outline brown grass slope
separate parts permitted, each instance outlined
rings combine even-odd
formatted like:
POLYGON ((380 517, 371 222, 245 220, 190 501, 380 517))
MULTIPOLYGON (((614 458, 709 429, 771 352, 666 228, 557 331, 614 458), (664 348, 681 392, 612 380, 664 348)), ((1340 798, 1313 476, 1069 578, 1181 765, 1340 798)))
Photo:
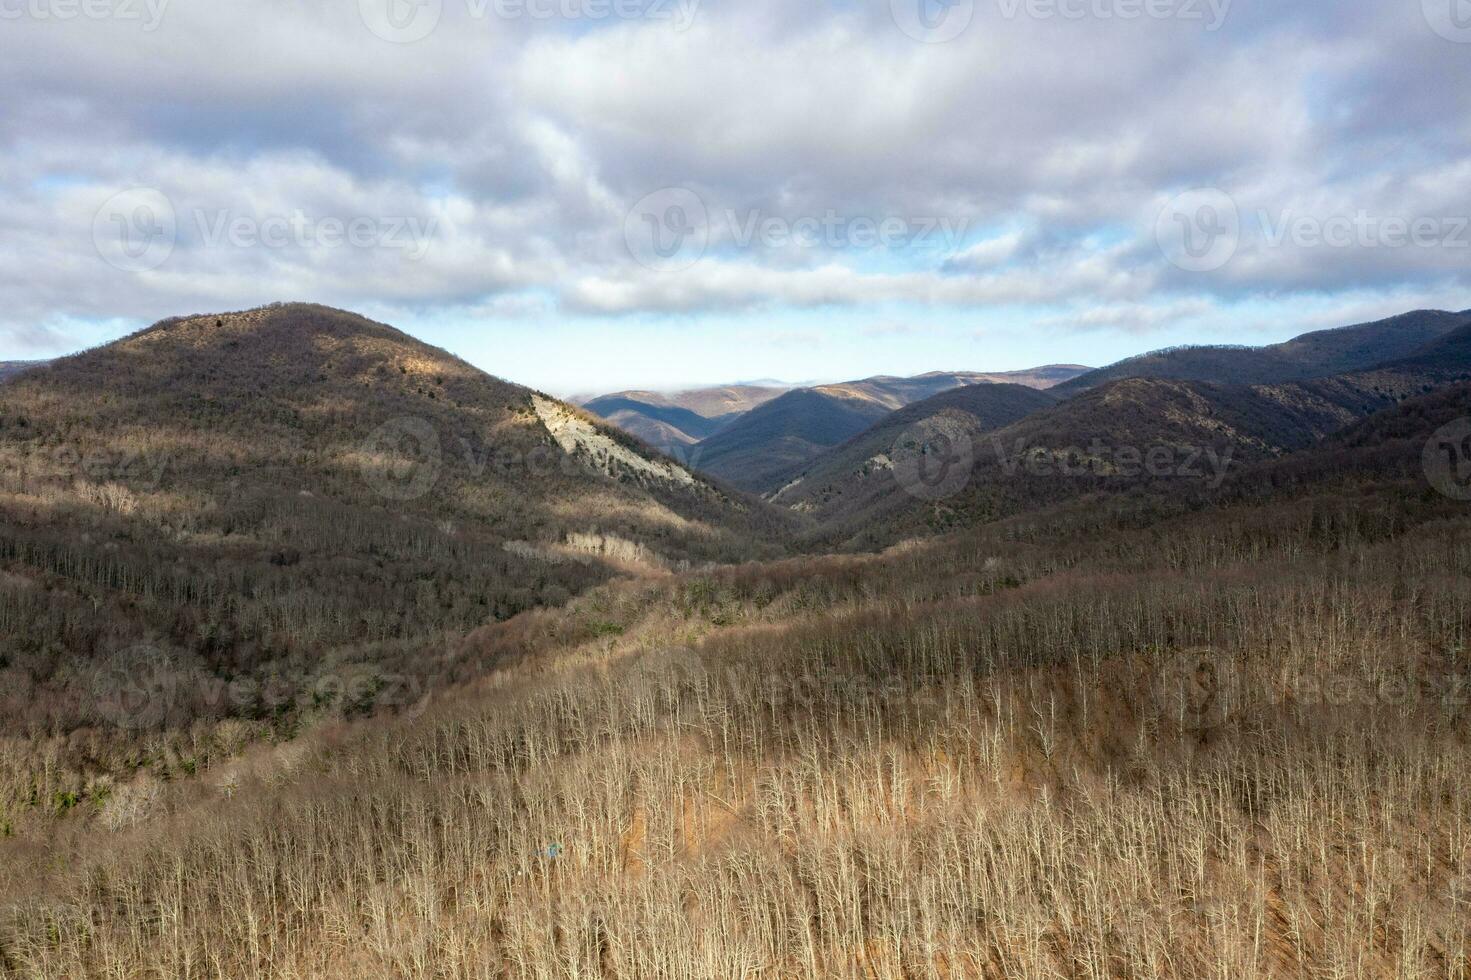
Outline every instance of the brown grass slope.
POLYGON ((1200 346, 1170 349, 1137 356, 1088 373, 1057 386, 1060 392, 1072 394, 1122 378, 1134 377, 1241 384, 1272 384, 1361 371, 1376 365, 1409 357, 1421 348, 1471 322, 1471 311, 1459 313, 1421 310, 1370 323, 1312 332, 1282 343, 1261 347, 1200 346))
MULTIPOLYGON (((698 479, 663 477, 678 471, 632 440, 564 405, 554 409, 644 468, 581 449, 565 450, 536 412, 537 397, 382 324, 324 307, 285 305, 240 313, 172 319, 118 342, 23 374, 0 389, 0 649, 6 727, 69 728, 89 723, 83 665, 139 649, 178 660, 180 670, 218 678, 274 676, 303 692, 322 674, 350 662, 424 678, 449 669, 442 657, 457 635, 536 606, 557 603, 616 574, 775 553, 783 522, 757 501, 738 500, 698 479)), ((219 705, 199 708, 207 717, 232 713, 219 705)))
MULTIPOLYGON (((499 672, 412 717, 339 726, 163 786, 119 786, 100 807, 67 811, 65 833, 0 843, 0 970, 8 976, 127 976, 1074 977, 1466 977, 1471 971, 1471 724, 1467 704, 1471 519, 1463 505, 1391 479, 1350 472, 1264 506, 1246 499, 1136 524, 1078 523, 1068 535, 1023 517, 875 555, 810 558, 609 584, 568 604, 485 628, 474 642, 507 652, 499 672)), ((1416 423, 1409 408, 1388 428, 1408 444, 1466 401, 1463 392, 1416 423)))

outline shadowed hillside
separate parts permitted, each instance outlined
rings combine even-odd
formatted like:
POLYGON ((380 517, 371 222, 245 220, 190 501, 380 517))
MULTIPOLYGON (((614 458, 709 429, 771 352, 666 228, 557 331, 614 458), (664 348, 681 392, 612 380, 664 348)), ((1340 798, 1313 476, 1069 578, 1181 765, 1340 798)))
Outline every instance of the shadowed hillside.
POLYGON ((1270 384, 1354 372, 1407 357, 1471 321, 1471 312, 1416 311, 1376 322, 1313 332, 1279 344, 1261 347, 1185 347, 1141 355, 1080 376, 1058 386, 1059 393, 1072 394, 1121 378, 1138 377, 1243 384, 1270 384))

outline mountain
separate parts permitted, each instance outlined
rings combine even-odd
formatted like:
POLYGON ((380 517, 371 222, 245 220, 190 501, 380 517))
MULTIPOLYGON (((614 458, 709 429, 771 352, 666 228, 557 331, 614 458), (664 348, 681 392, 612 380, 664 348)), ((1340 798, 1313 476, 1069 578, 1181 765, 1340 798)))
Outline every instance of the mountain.
POLYGON ((1171 497, 1128 492, 909 542, 876 554, 815 555, 604 584, 560 606, 485 625, 464 644, 491 664, 411 711, 323 722, 264 738, 261 723, 153 732, 125 753, 110 730, 71 731, 5 741, 0 783, 16 802, 0 811, 0 944, 6 977, 282 976, 951 977, 1456 976, 1467 958, 1466 580, 1471 571, 1471 510, 1413 477, 1416 456, 1439 424, 1471 413, 1467 386, 1453 397, 1414 399, 1369 419, 1330 459, 1308 450, 1325 481, 1166 509, 1171 497), (84 764, 57 762, 73 746, 84 764))
POLYGON ((143 648, 174 659, 190 672, 216 678, 278 674, 304 685, 330 664, 346 661, 422 676, 456 635, 534 607, 554 605, 610 577, 778 553, 787 518, 757 501, 738 499, 570 405, 494 377, 385 325, 323 306, 279 305, 251 311, 165 320, 123 340, 26 372, 0 387, 0 607, 7 661, 30 676, 28 691, 57 689, 50 698, 26 697, 5 716, 22 725, 38 710, 66 716, 77 704, 68 687, 80 664, 143 648))
POLYGON ((1040 390, 1087 369, 1077 366, 1055 365, 1026 371, 986 374, 971 372, 935 372, 910 378, 883 376, 792 391, 753 410, 695 446, 688 458, 693 466, 745 490, 768 493, 782 488, 823 452, 854 437, 891 412, 940 393, 965 386, 986 383, 1020 383, 1040 390))
POLYGON ((1416 311, 1380 321, 1308 333, 1282 343, 1261 347, 1202 346, 1170 349, 1137 356, 1085 374, 1058 385, 1059 392, 1072 394, 1122 378, 1137 377, 1244 384, 1268 384, 1348 373, 1411 356, 1425 346, 1471 322, 1471 312, 1416 311))
POLYGON ((46 361, 39 360, 37 361, 0 361, 0 382, 27 370, 44 365, 46 361))
POLYGON ((1059 401, 1052 393, 1016 384, 976 384, 946 391, 883 416, 876 424, 844 443, 824 452, 811 462, 801 475, 770 497, 774 503, 795 505, 799 509, 812 509, 814 499, 827 502, 843 495, 861 494, 860 485, 892 470, 895 447, 914 427, 943 420, 942 425, 954 426, 972 437, 1016 422, 1059 401))
POLYGON ((582 407, 662 452, 683 458, 688 447, 712 435, 746 412, 789 391, 788 387, 752 384, 702 388, 670 393, 632 390, 576 400, 582 407))
POLYGON ((1277 384, 1245 385, 1132 377, 1093 387, 1004 427, 977 435, 978 427, 942 413, 916 420, 883 461, 855 474, 849 459, 846 473, 801 482, 782 491, 777 500, 816 519, 819 538, 859 546, 884 545, 904 536, 980 524, 1066 500, 1142 492, 1190 497, 1219 488, 1237 469, 1274 460, 1309 447, 1364 418, 1471 375, 1471 358, 1451 358, 1452 337, 1442 340, 1447 346, 1432 368, 1413 362, 1335 376, 1277 384))
POLYGON ((603 396, 584 403, 583 408, 665 453, 674 453, 719 431, 723 426, 722 422, 704 417, 688 409, 675 406, 653 404, 625 396, 603 396))

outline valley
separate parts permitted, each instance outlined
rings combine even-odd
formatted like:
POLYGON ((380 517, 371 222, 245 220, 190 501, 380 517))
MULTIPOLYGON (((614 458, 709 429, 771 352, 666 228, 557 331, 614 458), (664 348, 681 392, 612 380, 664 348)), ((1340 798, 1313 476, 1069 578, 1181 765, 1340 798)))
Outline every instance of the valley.
POLYGON ((808 389, 612 395, 577 406, 494 377, 386 325, 324 306, 290 305, 175 319, 0 384, 0 829, 0 976, 1348 976, 1463 976, 1471 966, 1471 765, 1467 765, 1471 544, 1470 313, 1421 313, 1265 349, 1266 369, 1235 348, 1218 378, 1201 352, 1155 354, 1107 369, 888 378, 808 389), (696 438, 687 457, 656 443, 674 429, 696 438))

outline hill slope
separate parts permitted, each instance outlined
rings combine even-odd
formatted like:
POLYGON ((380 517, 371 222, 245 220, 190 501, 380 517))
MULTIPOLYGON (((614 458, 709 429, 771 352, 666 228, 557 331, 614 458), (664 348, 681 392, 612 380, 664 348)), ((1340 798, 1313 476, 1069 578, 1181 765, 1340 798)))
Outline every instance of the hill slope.
POLYGON ((423 673, 451 669, 444 655, 456 635, 538 605, 553 604, 625 570, 654 571, 683 562, 730 561, 771 553, 782 525, 764 505, 731 497, 574 408, 494 377, 387 326, 325 307, 289 305, 238 313, 167 320, 123 340, 25 373, 0 387, 0 604, 8 662, 28 677, 13 722, 38 712, 59 718, 75 709, 64 690, 43 699, 34 692, 64 688, 80 663, 146 647, 208 677, 274 672, 308 684, 315 673, 345 660, 423 673))
POLYGON ((1057 386, 1060 393, 1072 394, 1122 378, 1139 377, 1241 384, 1267 384, 1349 373, 1410 356, 1421 348, 1471 322, 1471 312, 1416 311, 1380 321, 1308 333, 1282 343, 1261 347, 1191 347, 1166 350, 1134 357, 1088 373, 1057 386))

